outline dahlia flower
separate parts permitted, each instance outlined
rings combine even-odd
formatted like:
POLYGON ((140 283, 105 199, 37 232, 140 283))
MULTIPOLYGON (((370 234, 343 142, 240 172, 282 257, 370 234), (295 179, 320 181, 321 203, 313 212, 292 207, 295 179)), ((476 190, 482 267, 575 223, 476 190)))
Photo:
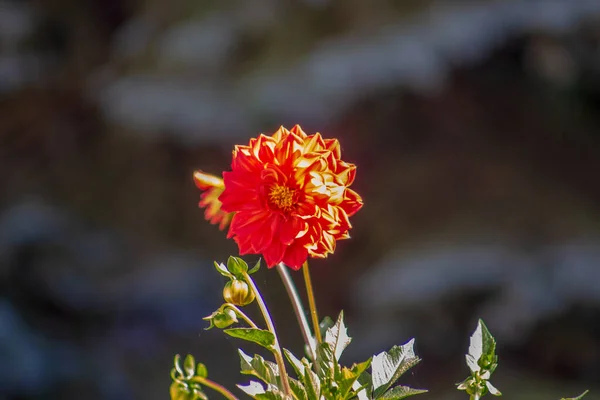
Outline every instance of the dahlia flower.
MULTIPOLYGON (((240 254, 261 254, 269 268, 281 262, 293 269, 299 269, 308 257, 324 258, 334 252, 337 240, 349 238, 350 223, 349 218, 362 207, 362 198, 349 187, 355 179, 356 166, 341 160, 341 149, 337 139, 323 139, 319 133, 308 135, 297 125, 289 131, 282 126, 271 136, 260 135, 250 140, 249 145, 237 145, 233 151, 232 170, 223 173, 224 189, 218 198, 222 215, 233 213, 228 235, 238 244, 240 254)), ((218 215, 207 209, 207 215, 218 215)))

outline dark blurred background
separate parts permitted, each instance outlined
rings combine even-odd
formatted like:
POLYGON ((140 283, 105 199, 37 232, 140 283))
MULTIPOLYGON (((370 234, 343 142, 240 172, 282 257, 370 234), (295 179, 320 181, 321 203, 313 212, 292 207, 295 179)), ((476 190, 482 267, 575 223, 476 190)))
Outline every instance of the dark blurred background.
MULTIPOLYGON (((216 173, 228 168, 232 146, 258 134, 298 123, 307 131, 341 139, 345 159, 359 165, 356 186, 366 204, 353 220, 352 240, 339 243, 337 254, 324 261, 314 261, 312 270, 321 314, 334 316, 344 308, 353 342, 343 360, 348 364, 416 337, 416 350, 425 360, 401 382, 430 389, 429 399, 465 399, 453 386, 468 375, 463 356, 478 317, 483 317, 499 342, 500 368, 492 381, 509 399, 554 399, 592 389, 589 400, 600 398, 600 0, 481 0, 477 1, 367 0, 0 0, 0 399, 167 399, 172 355, 191 353, 207 364, 212 379, 231 385, 249 379, 238 374, 237 346, 243 344, 207 327, 202 319, 220 305, 223 280, 211 263, 235 253, 237 247, 203 219, 191 174, 195 168, 216 173)), ((256 276, 271 305, 285 346, 301 352, 301 339, 276 271, 264 269, 256 276)))

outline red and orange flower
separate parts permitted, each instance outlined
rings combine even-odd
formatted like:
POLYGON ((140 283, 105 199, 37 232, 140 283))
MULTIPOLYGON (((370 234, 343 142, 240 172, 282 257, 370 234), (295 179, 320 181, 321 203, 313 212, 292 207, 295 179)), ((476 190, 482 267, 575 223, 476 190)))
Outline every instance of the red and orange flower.
POLYGON ((224 183, 222 179, 199 170, 194 172, 193 176, 196 186, 200 189, 204 191, 201 195, 199 206, 203 208, 205 207, 205 218, 212 224, 219 224, 219 229, 222 230, 229 224, 234 214, 224 212, 221 208, 221 203, 218 198, 225 189, 224 183))
POLYGON ((216 218, 227 213, 234 213, 227 237, 235 239, 241 254, 262 254, 267 265, 271 267, 281 262, 294 269, 299 269, 309 256, 323 258, 334 252, 337 240, 349 238, 350 223, 348 219, 362 207, 362 200, 356 192, 348 188, 354 180, 356 169, 355 165, 342 161, 339 142, 335 139, 323 139, 319 133, 309 136, 297 125, 289 131, 282 127, 271 136, 261 135, 250 140, 247 146, 238 145, 233 152, 232 171, 223 173, 224 189, 218 198, 221 214, 207 210, 207 217, 216 218))

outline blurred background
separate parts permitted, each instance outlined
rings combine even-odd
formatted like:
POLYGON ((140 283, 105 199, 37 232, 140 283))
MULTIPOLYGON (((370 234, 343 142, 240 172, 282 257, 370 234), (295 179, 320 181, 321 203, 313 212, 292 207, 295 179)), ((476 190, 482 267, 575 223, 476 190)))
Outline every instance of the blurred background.
MULTIPOLYGON (((237 252, 224 233, 204 221, 191 175, 194 168, 219 173, 229 167, 232 146, 257 135, 299 123, 308 132, 341 139, 345 159, 359 165, 355 189, 364 196, 365 206, 353 219, 352 241, 340 242, 335 256, 311 264, 321 315, 335 316, 344 308, 352 342, 343 361, 349 364, 416 337, 416 352, 425 360, 400 382, 429 389, 428 399, 465 399, 453 385, 468 376, 463 357, 478 317, 482 317, 499 342, 500 366, 492 381, 509 399, 554 399, 592 389, 588 399, 600 399, 600 2, 596 0, 480 0, 476 1, 366 0, 0 0, 0 399, 167 399, 173 355, 191 353, 208 365, 211 378, 229 385, 249 381, 238 373, 237 347, 243 344, 207 327, 202 318, 220 306, 223 280, 211 264, 237 252)), ((301 352, 301 339, 277 273, 263 268, 256 277, 271 306, 285 347, 301 352)), ((302 291, 301 274, 293 273, 302 291)))

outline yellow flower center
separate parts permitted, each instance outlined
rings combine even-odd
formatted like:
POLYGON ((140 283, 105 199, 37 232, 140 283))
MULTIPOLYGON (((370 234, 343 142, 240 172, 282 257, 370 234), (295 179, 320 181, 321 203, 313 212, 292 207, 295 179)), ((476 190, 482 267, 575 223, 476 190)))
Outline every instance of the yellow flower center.
POLYGON ((269 191, 268 196, 269 205, 274 208, 280 210, 284 212, 290 212, 293 208, 295 202, 294 199, 295 190, 285 186, 278 185, 274 185, 269 191))

